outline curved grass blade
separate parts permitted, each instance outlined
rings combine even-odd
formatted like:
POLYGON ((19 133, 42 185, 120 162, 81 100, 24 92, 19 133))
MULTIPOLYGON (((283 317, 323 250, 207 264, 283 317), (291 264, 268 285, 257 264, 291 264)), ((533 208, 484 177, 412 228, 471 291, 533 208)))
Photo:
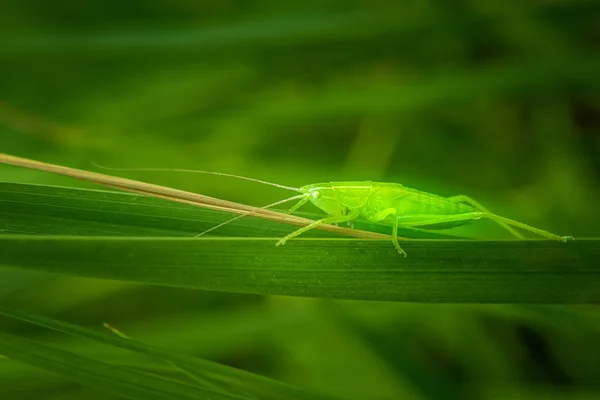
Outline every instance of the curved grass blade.
MULTIPOLYGON (((0 314, 74 336, 88 339, 140 353, 171 362, 179 367, 184 368, 189 372, 211 381, 218 381, 229 385, 238 390, 246 391, 264 400, 336 400, 333 397, 310 393, 294 386, 265 377, 202 359, 174 353, 146 344, 114 335, 95 331, 57 320, 15 310, 0 306, 0 314)), ((11 354, 5 353, 11 358, 11 354)))
MULTIPOLYGON (((176 363, 170 361, 166 359, 161 359, 165 364, 180 372, 192 380, 202 386, 212 390, 219 391, 232 391, 231 385, 227 388, 218 381, 212 379, 208 379, 203 376, 197 375, 191 370, 183 366, 180 366, 176 363)), ((109 324, 105 322, 103 326, 118 336, 125 339, 131 339, 125 334, 109 324)), ((243 391, 239 391, 235 390, 235 394, 246 396, 249 394, 243 391)))
POLYGON ((207 238, 185 239, 163 238, 48 237, 13 235, 2 235, 0 239, 0 266, 12 267, 87 277, 210 290, 257 294, 386 301, 484 303, 592 303, 600 301, 600 247, 597 240, 582 240, 566 243, 537 240, 477 241, 417 240, 404 241, 403 245, 410 256, 403 258, 389 242, 348 239, 296 239, 281 247, 274 246, 276 238, 207 238))
POLYGON ((180 400, 187 399, 194 400, 200 398, 210 400, 225 400, 244 399, 244 397, 235 396, 214 392, 158 376, 144 373, 98 361, 69 352, 44 345, 32 340, 22 338, 6 333, 0 333, 0 352, 6 356, 63 377, 125 398, 139 400, 180 400))

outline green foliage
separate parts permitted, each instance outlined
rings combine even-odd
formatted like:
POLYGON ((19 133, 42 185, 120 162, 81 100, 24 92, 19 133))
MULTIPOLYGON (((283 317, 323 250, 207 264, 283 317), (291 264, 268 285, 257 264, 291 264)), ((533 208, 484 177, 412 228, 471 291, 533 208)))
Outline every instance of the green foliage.
MULTIPOLYGON (((599 3, 593 0, 376 2, 371 0, 286 2, 265 0, 251 2, 141 1, 59 2, 0 2, 0 142, 3 153, 95 171, 94 162, 111 167, 155 167, 212 170, 250 176, 292 186, 339 180, 391 181, 445 196, 467 194, 497 213, 578 240, 567 243, 502 240, 504 232, 484 220, 450 232, 403 231, 408 258, 400 258, 389 241, 348 239, 319 230, 276 248, 274 242, 294 227, 248 216, 198 239, 192 237, 232 215, 132 194, 109 192, 93 184, 31 170, 0 165, 0 346, 0 398, 59 400, 139 398, 269 398, 410 399, 597 398, 600 388, 598 289, 599 163, 600 60, 597 50, 599 3), (100 328, 107 321, 135 339, 128 341, 100 328)), ((279 189, 223 178, 171 173, 124 172, 120 175, 260 207, 288 196, 279 189)), ((389 234, 389 227, 359 224, 355 228, 389 234)), ((307 206, 302 215, 313 219, 323 214, 307 206)))
POLYGON ((224 399, 247 398, 230 394, 240 392, 250 396, 258 396, 265 399, 326 399, 327 397, 309 394, 290 386, 256 375, 199 359, 168 352, 105 333, 102 334, 58 321, 24 313, 0 309, 0 314, 19 319, 62 332, 110 344, 167 361, 189 373, 197 382, 212 385, 219 382, 220 392, 214 392, 198 386, 185 385, 139 372, 102 363, 86 358, 63 352, 31 342, 23 341, 7 334, 2 340, 3 352, 14 358, 89 385, 130 398, 138 399, 151 398, 156 392, 159 398, 191 398, 224 399), (132 382, 136 387, 131 395, 127 390, 132 382), (82 372, 81 367, 88 367, 82 372), (109 384, 101 379, 106 378, 109 384), (24 349, 32 353, 25 353, 24 349), (52 361, 61 363, 57 365, 52 361))
POLYGON ((24 233, 22 226, 36 226, 37 235, 4 235, 0 237, 0 265, 87 277, 242 293, 349 299, 436 302, 497 302, 586 303, 599 301, 600 283, 596 261, 600 255, 596 240, 578 240, 566 244, 544 241, 407 240, 403 245, 411 256, 406 259, 397 254, 389 240, 370 241, 349 239, 314 240, 298 238, 281 247, 274 246, 277 238, 270 235, 283 233, 279 225, 274 232, 260 222, 254 231, 250 230, 256 219, 247 219, 244 227, 230 226, 226 238, 189 237, 192 228, 205 229, 218 223, 221 212, 180 206, 168 207, 168 203, 126 194, 47 187, 5 184, 5 230, 24 233), (73 210, 69 217, 77 222, 57 227, 57 219, 66 209, 73 210), (151 236, 182 236, 189 236, 180 239, 151 236), (243 238, 247 230, 257 238, 243 238), (52 199, 54 207, 49 206, 48 199, 52 199))

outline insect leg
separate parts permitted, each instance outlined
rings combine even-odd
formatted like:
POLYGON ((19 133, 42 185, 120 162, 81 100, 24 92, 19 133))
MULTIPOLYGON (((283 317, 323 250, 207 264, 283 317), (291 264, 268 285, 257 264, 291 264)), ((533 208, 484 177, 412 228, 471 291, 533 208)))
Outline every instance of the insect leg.
POLYGON ((444 223, 460 221, 473 220, 484 218, 492 220, 499 223, 500 222, 525 230, 549 239, 565 242, 572 238, 568 236, 559 236, 543 230, 530 226, 526 224, 490 213, 482 212, 473 212, 455 215, 433 216, 430 219, 426 219, 416 222, 405 223, 406 226, 415 226, 439 224, 444 223))
POLYGON ((394 216, 393 223, 392 240, 395 247, 399 253, 404 255, 405 259, 407 256, 407 254, 401 247, 398 240, 398 225, 399 219, 397 216, 397 211, 394 207, 390 207, 379 212, 369 219, 373 222, 377 222, 381 221, 385 219, 392 214, 394 216))
MULTIPOLYGON (((471 206, 479 211, 490 214, 492 213, 489 210, 473 199, 467 196, 463 195, 453 196, 448 198, 449 201, 459 203, 465 203, 471 206)), ((524 238, 523 235, 504 222, 496 220, 497 223, 506 230, 516 237, 522 239, 524 238)))
POLYGON ((307 197, 303 197, 300 201, 289 209, 288 214, 292 214, 294 212, 309 201, 309 198, 307 197))
POLYGON ((538 228, 533 227, 529 225, 513 220, 504 217, 489 213, 484 213, 483 217, 491 219, 497 222, 503 222, 533 233, 547 238, 564 242, 565 242, 574 238, 571 236, 559 236, 538 228))
POLYGON ((393 225, 392 240, 395 247, 399 253, 404 255, 405 259, 407 256, 407 254, 401 247, 398 240, 398 221, 399 219, 395 216, 393 225))
POLYGON ((330 224, 343 222, 350 221, 357 218, 359 215, 359 210, 353 211, 349 214, 345 215, 336 215, 323 218, 314 222, 295 231, 281 239, 276 243, 276 247, 285 244, 289 240, 309 230, 313 229, 318 226, 324 224, 330 224))

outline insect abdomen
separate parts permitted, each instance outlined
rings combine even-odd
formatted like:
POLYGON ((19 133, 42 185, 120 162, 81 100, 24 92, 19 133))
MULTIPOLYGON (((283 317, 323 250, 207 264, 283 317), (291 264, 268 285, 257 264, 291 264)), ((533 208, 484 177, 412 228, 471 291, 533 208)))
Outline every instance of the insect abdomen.
POLYGON ((444 229, 466 224, 466 221, 447 223, 442 223, 423 224, 423 222, 435 220, 437 216, 444 216, 460 214, 477 211, 465 204, 452 201, 447 198, 399 185, 384 183, 374 183, 373 192, 368 201, 361 210, 361 214, 369 220, 391 225, 397 216, 403 224, 420 223, 419 227, 431 229, 444 229), (383 221, 378 218, 379 213, 392 208, 396 211, 395 215, 389 214, 383 221))
POLYGON ((465 213, 475 211, 473 208, 463 203, 453 202, 444 197, 438 196, 430 193, 419 191, 415 189, 407 189, 407 194, 401 198, 397 199, 396 208, 399 214, 409 215, 412 214, 439 215, 452 215, 465 213))
POLYGON ((407 217, 403 223, 418 223, 418 227, 429 229, 446 229, 467 224, 469 220, 439 223, 423 224, 426 221, 434 221, 437 216, 444 216, 462 214, 477 211, 470 206, 463 203, 451 201, 447 198, 424 192, 413 189, 408 189, 407 195, 397 200, 395 207, 399 217, 407 217))

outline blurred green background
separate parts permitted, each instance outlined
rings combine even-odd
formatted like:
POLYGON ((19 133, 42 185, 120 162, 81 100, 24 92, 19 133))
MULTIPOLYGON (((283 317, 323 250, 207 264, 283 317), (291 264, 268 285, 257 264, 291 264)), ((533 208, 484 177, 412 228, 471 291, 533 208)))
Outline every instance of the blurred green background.
MULTIPOLYGON (((113 167, 189 168, 240 174, 292 186, 335 180, 367 180, 395 182, 446 196, 466 193, 499 214, 561 234, 587 238, 597 235, 600 168, 600 27, 600 3, 581 0, 515 1, 497 0, 366 1, 312 0, 302 2, 264 1, 55 1, 0 1, 0 150, 9 154, 100 172, 91 162, 113 167)), ((600 315, 594 307, 460 306, 341 302, 193 291, 73 278, 40 276, 0 270, 0 301, 95 328, 106 320, 136 338, 349 399, 449 398, 456 391, 479 398, 596 398, 600 389, 600 315)), ((223 178, 171 173, 129 172, 120 175, 258 206, 289 196, 278 189, 223 178)), ((0 359, 0 398, 22 399, 107 399, 111 396, 0 359)), ((0 176, 5 181, 93 187, 67 178, 2 166, 0 176)), ((490 235, 505 236, 492 224, 481 223, 490 235)))

